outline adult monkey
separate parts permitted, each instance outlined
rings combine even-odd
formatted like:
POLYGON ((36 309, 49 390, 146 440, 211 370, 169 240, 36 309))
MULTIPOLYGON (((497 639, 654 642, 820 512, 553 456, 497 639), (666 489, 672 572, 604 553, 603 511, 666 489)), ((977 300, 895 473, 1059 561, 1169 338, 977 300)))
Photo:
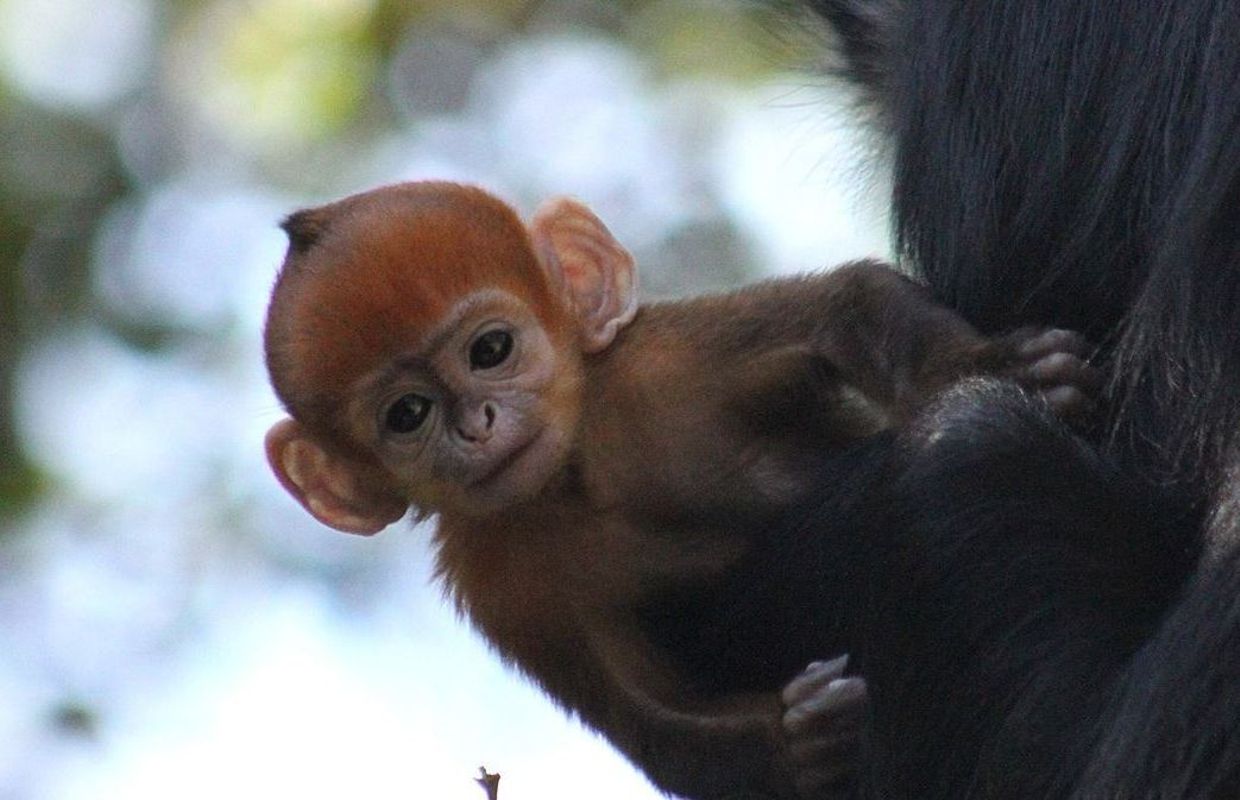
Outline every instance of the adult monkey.
MULTIPOLYGON (((868 783, 885 794, 1118 797, 1235 796, 1240 790, 1240 690, 1231 671, 1240 654, 1240 137, 1240 4, 1226 0, 1124 3, 1057 0, 1002 5, 982 0, 807 0, 839 35, 847 74, 865 89, 893 146, 895 219, 900 250, 938 297, 986 332, 1026 321, 1080 329, 1104 345, 1101 360, 1112 376, 1109 406, 1098 438, 1116 464, 1165 490, 1134 516, 1119 514, 1144 492, 1084 453, 1069 457, 1077 478, 1036 473, 1060 468, 1047 454, 1075 449, 1016 399, 991 390, 945 402, 935 458, 914 461, 903 483, 908 512, 918 501, 956 522, 1000 529, 1018 540, 1009 557, 1050 530, 1061 544, 1078 531, 1101 540, 1095 549, 1076 541, 1079 576, 1041 550, 1030 557, 1044 581, 1008 608, 1006 621, 1025 639, 983 664, 963 664, 935 653, 920 674, 899 668, 892 653, 925 653, 935 642, 910 642, 879 622, 862 662, 875 706, 875 759, 892 774, 868 783), (988 716, 986 692, 943 694, 944 681, 934 679, 935 660, 971 671, 966 680, 1003 694, 1007 709, 988 716), (960 466, 1002 468, 1023 461, 1027 485, 963 476, 960 466), (957 742, 899 742, 900 725, 958 733, 957 742), (1100 613, 1103 633, 1122 632, 1116 641, 1091 641, 1088 627, 1073 628, 1073 616, 1100 613), (1022 491, 1055 506, 1049 519, 1022 520, 1022 491), (1117 581, 1123 591, 1077 596, 1084 577, 1117 581), (1062 613, 1038 637, 1022 625, 1047 607, 1062 613), (973 517, 980 504, 947 495, 954 487, 999 505, 1000 511, 973 517), (957 719, 931 729, 918 725, 917 705, 957 719), (1166 572, 1119 563, 1135 554, 1168 559, 1166 572), (1022 717, 1045 727, 1042 733, 1019 730, 1022 717), (1120 620, 1127 609, 1143 620, 1129 627, 1120 620)), ((976 571, 950 573, 961 579, 989 576, 997 544, 987 539, 980 557, 926 514, 903 517, 925 536, 936 534, 976 571)), ((922 552, 912 562, 959 612, 986 601, 922 552)), ((925 627, 998 646, 1004 635, 957 622, 936 606, 925 627)), ((915 614, 927 596, 911 590, 889 608, 915 614)))

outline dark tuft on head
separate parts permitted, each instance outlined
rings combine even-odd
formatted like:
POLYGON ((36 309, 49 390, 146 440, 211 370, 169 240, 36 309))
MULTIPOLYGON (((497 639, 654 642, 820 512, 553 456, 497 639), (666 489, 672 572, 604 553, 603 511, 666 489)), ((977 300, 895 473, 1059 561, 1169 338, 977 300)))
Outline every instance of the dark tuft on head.
POLYGON ((284 219, 280 226, 288 236, 291 251, 297 254, 303 254, 310 250, 320 239, 326 228, 326 221, 320 209, 304 209, 291 214, 284 219))

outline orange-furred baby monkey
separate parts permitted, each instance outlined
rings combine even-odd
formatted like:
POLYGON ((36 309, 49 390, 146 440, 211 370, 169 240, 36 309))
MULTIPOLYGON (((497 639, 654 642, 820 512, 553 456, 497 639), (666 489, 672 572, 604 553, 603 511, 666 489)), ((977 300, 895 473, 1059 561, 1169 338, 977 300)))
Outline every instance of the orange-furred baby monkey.
POLYGON ((1078 407, 1092 378, 1078 338, 1060 331, 986 339, 904 277, 875 262, 858 262, 827 273, 761 283, 734 293, 638 307, 633 259, 586 207, 567 198, 548 202, 526 226, 509 206, 477 188, 424 181, 381 188, 288 217, 289 251, 273 292, 265 335, 268 366, 276 392, 291 415, 268 432, 269 463, 285 488, 325 525, 371 535, 407 513, 438 514, 437 568, 459 607, 503 656, 537 681, 548 694, 604 734, 663 789, 692 798, 743 792, 790 798, 822 791, 848 767, 848 731, 856 729, 864 684, 839 679, 839 661, 795 679, 784 692, 703 696, 682 669, 645 635, 636 610, 661 591, 712 579, 745 559, 754 532, 811 489, 805 466, 829 452, 906 421, 936 392, 970 373, 1006 373, 1039 389, 1058 407, 1078 407))

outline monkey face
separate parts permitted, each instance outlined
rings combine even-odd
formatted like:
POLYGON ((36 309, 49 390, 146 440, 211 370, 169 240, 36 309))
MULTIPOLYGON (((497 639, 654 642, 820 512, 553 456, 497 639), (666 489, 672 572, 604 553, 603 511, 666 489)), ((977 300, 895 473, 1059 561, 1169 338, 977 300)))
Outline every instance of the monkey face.
POLYGON ((473 515, 490 513, 538 492, 562 463, 577 422, 581 361, 571 344, 557 341, 527 304, 508 293, 493 289, 476 292, 462 299, 415 348, 397 355, 368 381, 349 417, 356 421, 355 436, 369 448, 420 508, 436 509, 447 507, 473 515))
POLYGON ((273 387, 292 416, 274 425, 266 438, 267 457, 279 482, 321 522, 342 531, 370 534, 397 520, 412 503, 419 511, 476 516, 492 514, 539 492, 566 462, 575 439, 580 403, 583 356, 605 350, 637 311, 633 258, 586 207, 565 197, 542 205, 527 228, 509 206, 480 190, 442 182, 419 182, 385 187, 291 215, 284 224, 291 243, 269 307, 264 341, 273 387))

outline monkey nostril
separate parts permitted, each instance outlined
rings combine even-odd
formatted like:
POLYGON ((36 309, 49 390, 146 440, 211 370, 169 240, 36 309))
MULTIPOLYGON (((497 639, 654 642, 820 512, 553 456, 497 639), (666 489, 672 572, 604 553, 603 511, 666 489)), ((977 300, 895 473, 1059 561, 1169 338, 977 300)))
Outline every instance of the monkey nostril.
POLYGON ((472 443, 485 443, 491 438, 493 426, 497 417, 497 409, 494 403, 488 402, 482 404, 481 408, 469 413, 459 421, 454 430, 462 440, 472 443))

